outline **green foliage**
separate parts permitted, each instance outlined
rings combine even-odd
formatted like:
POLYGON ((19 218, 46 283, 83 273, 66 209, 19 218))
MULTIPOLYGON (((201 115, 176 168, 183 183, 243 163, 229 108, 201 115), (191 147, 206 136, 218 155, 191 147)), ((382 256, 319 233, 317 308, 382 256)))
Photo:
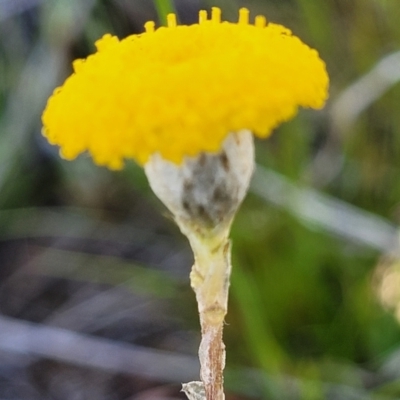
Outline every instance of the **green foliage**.
POLYGON ((157 11, 159 18, 163 25, 167 25, 167 15, 170 13, 175 12, 175 10, 173 2, 169 0, 154 0, 157 10, 157 11))

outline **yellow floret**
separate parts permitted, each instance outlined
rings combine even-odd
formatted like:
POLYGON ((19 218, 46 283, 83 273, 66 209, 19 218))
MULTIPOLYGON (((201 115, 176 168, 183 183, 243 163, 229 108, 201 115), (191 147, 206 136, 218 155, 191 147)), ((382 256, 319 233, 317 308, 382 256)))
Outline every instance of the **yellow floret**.
POLYGON ((327 97, 328 81, 325 65, 316 52, 304 44, 285 27, 271 23, 267 25, 264 17, 257 16, 254 25, 249 24, 249 12, 241 8, 238 23, 221 22, 220 10, 214 7, 210 21, 204 11, 200 12, 199 23, 189 26, 177 25, 174 13, 168 16, 168 27, 155 28, 152 22, 145 23, 146 32, 140 35, 133 35, 121 40, 108 34, 96 42, 97 52, 86 59, 73 62, 74 72, 51 96, 42 117, 44 127, 43 132, 51 144, 59 145, 62 158, 71 159, 88 150, 95 163, 117 169, 122 167, 125 159, 133 158, 142 166, 154 152, 158 152, 166 159, 180 164, 184 156, 193 156, 201 152, 216 152, 227 134, 247 128, 260 137, 267 137, 278 124, 293 117, 299 107, 322 108, 327 97))

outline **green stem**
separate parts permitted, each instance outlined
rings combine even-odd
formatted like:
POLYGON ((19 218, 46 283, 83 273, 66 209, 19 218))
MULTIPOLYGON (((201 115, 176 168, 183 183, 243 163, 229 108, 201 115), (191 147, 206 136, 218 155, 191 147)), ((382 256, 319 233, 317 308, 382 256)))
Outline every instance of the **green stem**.
POLYGON ((155 5, 158 15, 160 22, 164 25, 168 24, 167 23, 167 16, 169 13, 173 13, 175 12, 175 8, 172 0, 154 0, 155 5))

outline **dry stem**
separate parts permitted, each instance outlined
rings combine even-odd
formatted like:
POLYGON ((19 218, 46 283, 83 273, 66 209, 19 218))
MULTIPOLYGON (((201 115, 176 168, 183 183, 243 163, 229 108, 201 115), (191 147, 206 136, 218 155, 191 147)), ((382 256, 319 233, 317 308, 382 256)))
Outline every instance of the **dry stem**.
POLYGON ((231 269, 230 256, 230 243, 225 236, 222 240, 204 241, 190 239, 195 256, 195 262, 191 274, 191 285, 196 294, 202 331, 202 338, 199 350, 199 356, 201 367, 200 375, 204 385, 207 400, 224 400, 223 381, 223 370, 225 366, 225 346, 222 342, 224 318, 227 312, 228 293, 231 269))

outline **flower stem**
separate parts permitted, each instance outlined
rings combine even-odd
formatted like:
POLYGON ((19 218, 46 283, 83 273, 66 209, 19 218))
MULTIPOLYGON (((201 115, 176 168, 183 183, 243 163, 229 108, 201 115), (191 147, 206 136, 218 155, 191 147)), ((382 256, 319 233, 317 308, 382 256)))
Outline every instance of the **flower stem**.
POLYGON ((235 214, 247 191, 254 167, 254 147, 251 132, 244 130, 230 134, 224 141, 218 153, 201 153, 195 157, 186 157, 181 165, 176 165, 164 159, 158 154, 153 155, 144 167, 153 190, 173 214, 174 218, 182 233, 188 238, 194 254, 195 262, 190 275, 191 286, 195 292, 199 311, 202 335, 202 339, 199 350, 201 369, 200 373, 202 382, 195 381, 184 384, 182 388, 189 400, 224 400, 223 381, 223 371, 225 364, 225 347, 222 340, 224 319, 227 312, 228 296, 231 268, 229 232, 235 214))
POLYGON ((225 346, 222 339, 224 319, 227 312, 228 293, 231 269, 230 252, 230 241, 226 238, 210 240, 193 240, 198 238, 189 237, 195 257, 195 262, 190 276, 191 280, 191 285, 196 294, 200 318, 202 338, 199 350, 199 356, 201 367, 200 375, 204 386, 207 400, 224 400, 223 379, 223 370, 225 366, 225 346))

